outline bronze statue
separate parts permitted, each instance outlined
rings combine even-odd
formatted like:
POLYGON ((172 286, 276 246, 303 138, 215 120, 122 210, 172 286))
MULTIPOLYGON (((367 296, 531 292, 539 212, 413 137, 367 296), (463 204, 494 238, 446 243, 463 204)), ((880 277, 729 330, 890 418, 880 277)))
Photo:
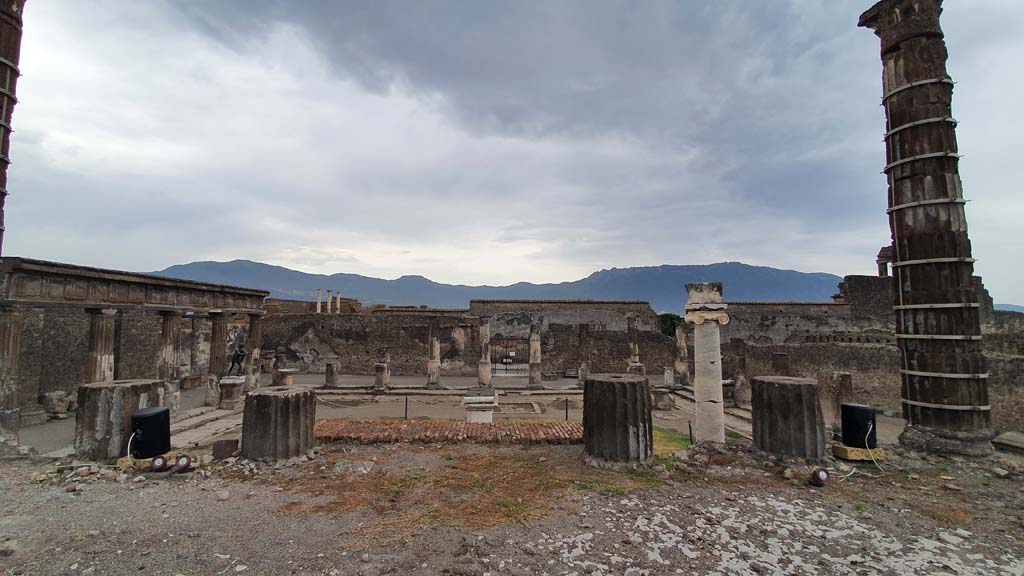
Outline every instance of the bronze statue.
POLYGON ((238 370, 237 374, 242 376, 244 368, 244 362, 248 353, 243 345, 240 344, 232 354, 230 366, 228 370, 228 374, 231 374, 237 365, 238 370))

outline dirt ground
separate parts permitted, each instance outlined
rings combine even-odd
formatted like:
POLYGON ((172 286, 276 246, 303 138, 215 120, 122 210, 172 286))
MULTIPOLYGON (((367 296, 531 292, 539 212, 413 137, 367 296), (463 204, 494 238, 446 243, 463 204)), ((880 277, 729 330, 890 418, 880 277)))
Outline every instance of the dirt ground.
POLYGON ((271 466, 233 460, 205 463, 199 471, 159 480, 102 467, 56 471, 53 463, 18 461, 0 462, 0 572, 7 574, 57 575, 178 574, 300 574, 304 575, 461 574, 1024 574, 1024 470, 1019 461, 994 460, 972 461, 892 453, 880 470, 874 465, 835 465, 832 479, 821 489, 806 484, 807 469, 786 467, 753 453, 740 441, 724 449, 699 448, 676 453, 662 433, 655 467, 636 471, 598 470, 585 465, 580 446, 408 445, 365 446, 330 445, 308 458, 271 466))

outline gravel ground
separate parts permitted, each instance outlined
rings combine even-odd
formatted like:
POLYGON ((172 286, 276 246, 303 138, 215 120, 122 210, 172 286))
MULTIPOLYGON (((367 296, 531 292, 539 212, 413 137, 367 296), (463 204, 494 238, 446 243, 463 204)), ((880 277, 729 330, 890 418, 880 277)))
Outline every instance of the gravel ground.
POLYGON ((894 454, 881 473, 873 465, 833 468, 833 479, 823 488, 809 487, 804 480, 808 470, 783 466, 735 446, 723 450, 697 449, 663 461, 656 469, 617 472, 586 467, 579 446, 352 446, 333 445, 311 458, 271 467, 238 461, 211 463, 186 476, 153 481, 101 467, 52 473, 54 464, 17 461, 0 463, 0 573, 44 575, 199 574, 636 574, 1024 574, 1024 469, 1002 460, 968 461, 894 454))

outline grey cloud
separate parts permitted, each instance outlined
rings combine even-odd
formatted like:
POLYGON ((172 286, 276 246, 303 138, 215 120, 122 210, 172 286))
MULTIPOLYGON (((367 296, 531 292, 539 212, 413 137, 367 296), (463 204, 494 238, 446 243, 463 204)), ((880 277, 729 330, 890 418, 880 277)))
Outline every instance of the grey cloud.
MULTIPOLYGON (((97 0, 28 8, 25 33, 32 34, 33 18, 57 40, 45 46, 52 60, 80 48, 96 60, 96 85, 51 62, 28 73, 16 122, 15 159, 25 170, 11 173, 26 199, 12 205, 12 213, 54 234, 27 231, 12 219, 12 243, 58 259, 105 258, 104 265, 151 268, 193 259, 245 257, 320 271, 389 275, 417 274, 452 282, 568 280, 601 267, 732 260, 837 273, 872 273, 874 251, 888 240, 885 207, 878 45, 873 34, 854 25, 868 2, 847 0, 621 2, 581 0, 557 2, 363 2, 252 0, 141 4, 97 0), (107 125, 83 123, 80 115, 100 117, 114 113, 107 125), (65 85, 91 89, 61 100, 65 85), (60 112, 73 101, 78 115, 60 112)), ((1019 40, 985 38, 989 24, 1019 39, 1020 6, 988 0, 947 9, 946 30, 957 43, 950 69, 975 71, 997 51, 1020 46, 1019 40)), ((979 211, 983 231, 975 236, 979 251, 1010 255, 1001 211, 979 211)), ((989 284, 996 294, 1012 294, 1014 275, 993 269, 989 284)), ((1024 208, 1004 191, 982 199, 1024 208)), ((978 180, 986 190, 1000 188, 988 171, 978 180)), ((1004 154, 976 143, 982 158, 1004 154)), ((967 76, 980 91, 994 80, 967 76)))

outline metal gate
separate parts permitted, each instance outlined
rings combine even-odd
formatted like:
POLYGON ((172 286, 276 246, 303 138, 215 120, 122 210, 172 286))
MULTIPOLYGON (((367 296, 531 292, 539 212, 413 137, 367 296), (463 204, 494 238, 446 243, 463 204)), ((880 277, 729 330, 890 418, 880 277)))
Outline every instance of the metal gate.
POLYGON ((529 339, 495 339, 491 345, 491 360, 492 372, 496 375, 524 375, 528 373, 529 355, 529 339))

